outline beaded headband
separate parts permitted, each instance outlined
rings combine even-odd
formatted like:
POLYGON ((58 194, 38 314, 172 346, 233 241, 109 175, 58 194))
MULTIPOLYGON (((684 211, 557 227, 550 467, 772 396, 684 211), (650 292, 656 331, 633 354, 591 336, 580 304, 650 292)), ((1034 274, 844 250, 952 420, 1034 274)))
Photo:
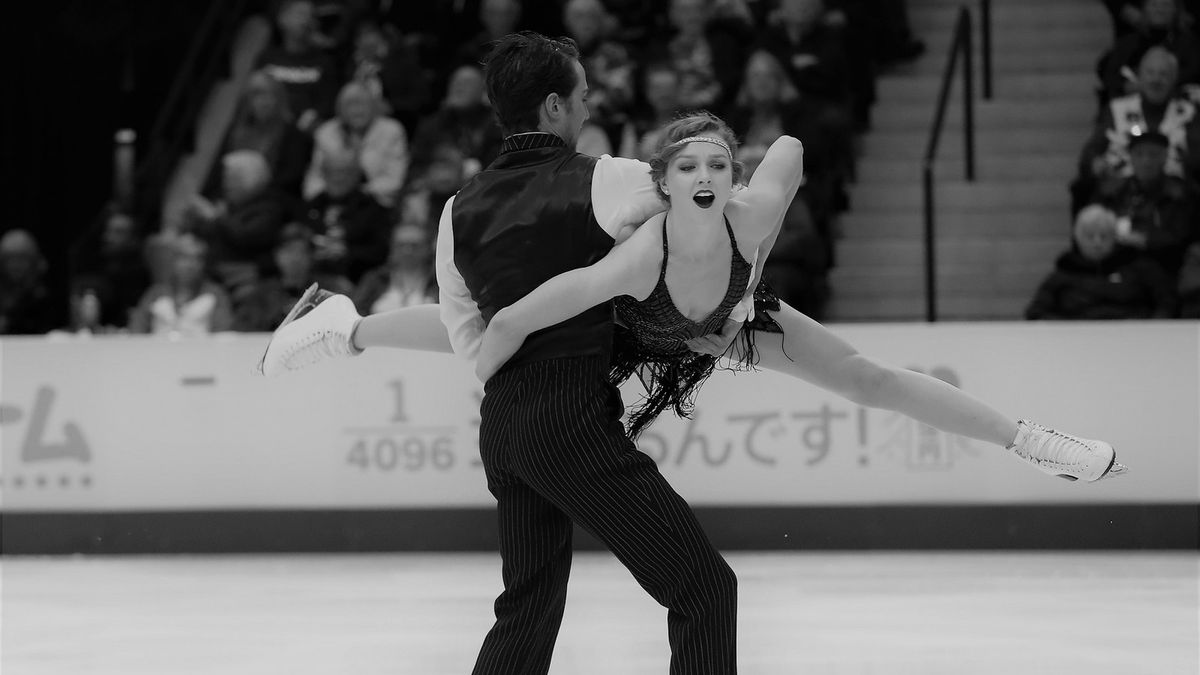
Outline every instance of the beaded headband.
POLYGON ((732 153, 728 144, 719 138, 708 136, 691 136, 672 143, 671 146, 676 146, 685 145, 692 142, 706 142, 716 144, 722 147, 732 159, 732 153))

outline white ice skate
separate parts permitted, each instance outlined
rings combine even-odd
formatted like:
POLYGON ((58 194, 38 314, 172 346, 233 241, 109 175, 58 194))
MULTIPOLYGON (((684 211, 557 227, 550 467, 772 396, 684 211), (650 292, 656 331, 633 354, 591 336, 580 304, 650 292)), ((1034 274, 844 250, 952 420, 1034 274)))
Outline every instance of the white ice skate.
POLYGON ((350 346, 350 338, 355 324, 360 317, 352 301, 346 296, 319 289, 316 283, 307 289, 274 332, 255 370, 258 374, 273 378, 285 372, 299 370, 327 359, 355 355, 362 352, 350 346))
POLYGON ((1072 481, 1081 479, 1087 482, 1093 482, 1105 478, 1120 475, 1128 471, 1128 467, 1116 461, 1116 453, 1111 445, 1102 441, 1084 439, 1025 420, 1019 420, 1017 438, 1010 448, 1017 457, 1045 473, 1072 481))

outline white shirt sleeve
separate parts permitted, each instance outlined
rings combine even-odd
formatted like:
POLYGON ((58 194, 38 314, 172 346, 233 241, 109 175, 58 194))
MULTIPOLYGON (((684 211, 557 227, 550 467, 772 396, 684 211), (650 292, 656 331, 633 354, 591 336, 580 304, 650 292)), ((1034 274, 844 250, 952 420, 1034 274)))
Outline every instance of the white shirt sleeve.
POLYGON ((453 235, 451 220, 453 197, 447 200, 440 218, 436 246, 435 272, 439 288, 439 307, 440 317, 446 329, 454 352, 463 358, 474 360, 479 349, 485 325, 479 310, 454 262, 453 235))
POLYGON ((600 227, 613 237, 626 225, 640 226, 651 217, 666 210, 667 205, 658 195, 650 175, 650 167, 647 163, 631 159, 603 155, 597 161, 592 180, 592 201, 594 214, 600 227))

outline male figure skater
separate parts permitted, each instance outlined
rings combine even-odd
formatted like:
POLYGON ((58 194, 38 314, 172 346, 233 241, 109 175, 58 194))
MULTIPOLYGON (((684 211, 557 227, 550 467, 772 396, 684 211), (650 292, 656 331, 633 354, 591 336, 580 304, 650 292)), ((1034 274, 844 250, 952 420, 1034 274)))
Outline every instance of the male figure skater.
MULTIPOLYGON (((705 534, 687 503, 668 485, 652 459, 639 451, 624 433, 620 393, 608 380, 613 330, 611 302, 606 302, 532 336, 486 385, 481 410, 480 449, 490 491, 497 498, 504 590, 495 603, 496 623, 484 640, 474 672, 478 675, 547 673, 564 609, 572 552, 572 525, 575 521, 603 542, 657 601, 668 609, 668 637, 672 652, 671 674, 735 674, 736 578, 705 534)), ((439 228, 437 262, 442 318, 457 354, 474 357, 487 319, 558 273, 595 263, 611 249, 618 229, 662 210, 646 165, 632 160, 588 157, 573 151, 581 126, 588 117, 585 74, 574 43, 525 32, 500 39, 485 65, 487 91, 506 135, 500 157, 470 181, 446 205, 439 228)))

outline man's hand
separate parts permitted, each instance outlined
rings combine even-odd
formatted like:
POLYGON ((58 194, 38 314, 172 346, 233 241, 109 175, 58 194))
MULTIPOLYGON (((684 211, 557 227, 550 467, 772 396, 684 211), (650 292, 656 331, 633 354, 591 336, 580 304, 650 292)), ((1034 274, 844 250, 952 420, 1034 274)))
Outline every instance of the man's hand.
POLYGON ((743 325, 742 321, 727 319, 720 333, 702 336, 686 341, 687 346, 694 352, 719 357, 727 351, 743 325))

